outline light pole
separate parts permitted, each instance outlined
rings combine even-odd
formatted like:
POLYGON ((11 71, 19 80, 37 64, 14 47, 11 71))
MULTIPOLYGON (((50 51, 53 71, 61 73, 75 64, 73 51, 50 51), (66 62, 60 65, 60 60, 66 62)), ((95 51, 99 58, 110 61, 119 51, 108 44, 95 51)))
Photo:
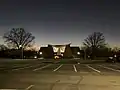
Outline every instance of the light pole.
POLYGON ((84 58, 86 61, 86 48, 84 48, 84 58))
POLYGON ((21 54, 23 60, 23 49, 22 45, 19 45, 19 48, 21 48, 21 54))

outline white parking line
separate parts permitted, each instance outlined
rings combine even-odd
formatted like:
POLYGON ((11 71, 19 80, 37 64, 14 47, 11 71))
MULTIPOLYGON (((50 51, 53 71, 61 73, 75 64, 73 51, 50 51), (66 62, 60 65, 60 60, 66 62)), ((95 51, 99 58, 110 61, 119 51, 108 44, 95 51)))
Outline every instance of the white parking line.
POLYGON ((17 89, 0 89, 1 90, 19 90, 17 89))
MULTIPOLYGON (((15 65, 11 67, 14 72, 14 68, 18 68, 18 69, 29 65, 27 63, 26 65, 20 66, 15 66, 15 65)), ((0 70, 3 69, 7 69, 7 67, 4 67, 0 68, 0 70)))
POLYGON ((90 65, 86 65, 87 67, 99 73, 100 73, 102 72, 94 68, 89 66, 90 65))
POLYGON ((54 72, 61 68, 63 65, 62 63, 61 65, 57 67, 57 68, 53 70, 54 72))
POLYGON ((24 90, 29 90, 35 85, 31 85, 29 86, 24 90))
POLYGON ((51 64, 38 68, 37 68, 32 71, 42 70, 40 69, 46 68, 52 65, 53 64, 51 64))
POLYGON ((117 64, 113 65, 112 63, 111 66, 116 66, 114 67, 120 68, 120 66, 117 64))
POLYGON ((120 72, 120 70, 118 70, 108 67, 102 65, 98 65, 101 67, 114 71, 120 72))
POLYGON ((40 66, 38 65, 35 66, 30 66, 21 68, 13 69, 11 70, 14 71, 24 69, 34 67, 40 66))
POLYGON ((76 66, 74 65, 73 64, 74 71, 77 72, 76 66))
MULTIPOLYGON (((22 65, 22 67, 28 66, 31 64, 24 64, 26 65, 22 65)), ((21 67, 20 65, 17 65, 13 66, 13 68, 17 67, 21 67)))

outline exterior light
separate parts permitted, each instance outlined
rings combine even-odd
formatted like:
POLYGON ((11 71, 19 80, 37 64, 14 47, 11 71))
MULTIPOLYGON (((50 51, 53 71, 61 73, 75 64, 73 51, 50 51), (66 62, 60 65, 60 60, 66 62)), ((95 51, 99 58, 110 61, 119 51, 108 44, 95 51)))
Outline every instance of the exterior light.
POLYGON ((20 49, 22 46, 23 45, 19 45, 20 49))
POLYGON ((114 57, 117 57, 115 54, 114 57))
POLYGON ((42 52, 40 52, 40 55, 42 55, 42 52))
POLYGON ((24 56, 23 53, 23 49, 22 45, 19 45, 19 50, 21 47, 22 52, 21 55, 23 60, 24 56))
POLYGON ((37 57, 38 56, 34 56, 35 60, 37 57))
POLYGON ((80 52, 77 52, 78 55, 80 55, 80 52))

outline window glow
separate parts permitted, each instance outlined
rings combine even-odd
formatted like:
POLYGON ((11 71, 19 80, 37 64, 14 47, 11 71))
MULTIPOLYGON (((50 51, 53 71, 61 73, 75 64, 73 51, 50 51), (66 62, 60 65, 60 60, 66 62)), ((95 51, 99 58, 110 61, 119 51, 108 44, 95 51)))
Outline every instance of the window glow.
POLYGON ((53 50, 54 52, 58 52, 60 48, 60 52, 65 52, 65 46, 59 47, 54 47, 53 45, 53 50))
POLYGON ((65 46, 61 47, 60 48, 60 52, 65 52, 65 46))
POLYGON ((58 52, 59 47, 58 49, 58 47, 53 47, 53 51, 56 52, 58 52))

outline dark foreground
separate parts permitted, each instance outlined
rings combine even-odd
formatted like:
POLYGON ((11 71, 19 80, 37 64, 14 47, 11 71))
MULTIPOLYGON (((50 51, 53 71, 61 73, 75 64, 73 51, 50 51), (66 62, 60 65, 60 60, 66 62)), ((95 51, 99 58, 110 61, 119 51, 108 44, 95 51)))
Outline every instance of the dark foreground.
POLYGON ((0 88, 3 89, 10 89, 37 90, 120 90, 120 63, 109 63, 101 62, 97 63, 93 62, 92 63, 85 61, 85 63, 83 63, 84 61, 77 60, 77 61, 72 60, 69 62, 61 62, 57 61, 53 63, 48 62, 44 61, 36 60, 30 60, 32 61, 27 61, 23 62, 19 61, 15 62, 1 62, 0 67, 0 88))

